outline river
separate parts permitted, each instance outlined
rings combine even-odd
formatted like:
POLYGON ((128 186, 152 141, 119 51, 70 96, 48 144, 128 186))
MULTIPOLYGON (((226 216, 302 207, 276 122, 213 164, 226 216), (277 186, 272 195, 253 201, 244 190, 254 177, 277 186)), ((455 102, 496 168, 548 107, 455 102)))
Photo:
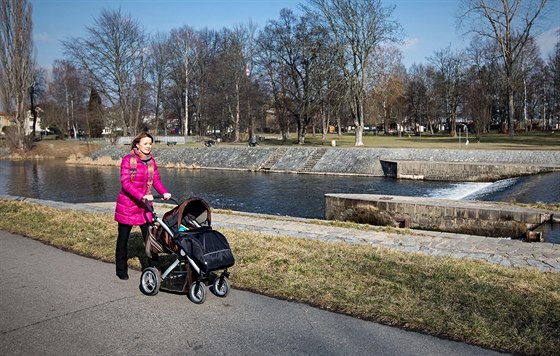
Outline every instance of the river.
MULTIPOLYGON (((192 170, 159 168, 162 180, 171 193, 179 199, 191 196, 198 196, 206 200, 213 207, 238 211, 321 219, 324 215, 324 193, 348 193, 402 195, 423 197, 528 203, 556 203, 560 201, 560 172, 513 178, 490 183, 417 181, 375 177, 344 176, 268 173, 224 170, 192 170)), ((0 161, 0 194, 76 203, 114 201, 120 188, 119 167, 68 165, 61 160, 27 161, 0 161)), ((560 235, 558 224, 554 224, 544 235, 560 235)))

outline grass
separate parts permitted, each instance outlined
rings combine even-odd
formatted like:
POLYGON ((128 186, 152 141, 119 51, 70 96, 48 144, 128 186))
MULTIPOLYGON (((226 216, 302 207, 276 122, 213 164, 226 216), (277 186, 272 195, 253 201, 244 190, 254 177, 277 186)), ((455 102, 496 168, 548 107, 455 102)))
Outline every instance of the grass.
MULTIPOLYGON (((399 252, 365 245, 334 243, 230 230, 222 230, 229 240, 237 262, 231 270, 231 280, 234 287, 285 299, 307 303, 324 309, 386 324, 478 345, 488 348, 520 354, 549 355, 557 354, 560 343, 560 274, 540 272, 534 269, 508 268, 475 261, 399 252)), ((0 200, 0 229, 28 236, 76 253, 113 263, 116 235, 116 225, 111 214, 88 213, 57 209, 24 202, 0 200)), ((144 261, 143 246, 139 228, 134 228, 129 246, 131 267, 140 269, 144 261)))
MULTIPOLYGON (((535 132, 537 133, 519 134, 512 137, 506 134, 483 134, 479 143, 474 136, 469 135, 469 144, 466 146, 466 136, 452 137, 448 135, 439 135, 424 134, 420 136, 410 135, 397 136, 364 134, 363 139, 364 147, 399 148, 436 148, 470 150, 560 150, 560 132, 553 133, 547 132, 535 132)), ((355 134, 344 134, 340 136, 330 133, 323 142, 321 134, 312 135, 308 134, 305 139, 305 146, 313 147, 318 146, 331 146, 331 141, 335 139, 337 147, 355 147, 355 134)), ((268 139, 259 142, 260 147, 281 146, 290 146, 297 145, 297 140, 295 136, 285 142, 277 139, 278 135, 268 134, 263 136, 268 139)), ((218 146, 227 145, 241 145, 246 146, 247 142, 240 143, 219 143, 218 146)), ((200 145, 200 143, 190 143, 189 145, 200 145)))
MULTIPOLYGON (((462 138, 439 134, 433 135, 425 134, 421 136, 407 135, 400 137, 396 136, 364 134, 363 139, 364 147, 377 148, 400 148, 478 150, 560 150, 560 132, 533 132, 525 134, 516 134, 513 138, 506 134, 483 134, 479 143, 474 137, 469 135, 469 144, 465 146, 466 138, 463 134, 462 138)), ((91 150, 95 150, 101 144, 97 143, 87 144, 83 141, 78 142, 66 140, 52 140, 48 141, 40 141, 35 143, 29 155, 49 156, 58 155, 67 157, 71 154, 75 154, 77 146, 83 155, 88 155, 91 150)), ((307 134, 304 147, 330 147, 332 139, 336 141, 336 146, 350 148, 355 147, 355 136, 351 132, 340 136, 330 133, 324 141, 321 134, 307 134)), ((295 135, 285 142, 277 139, 279 134, 262 134, 266 139, 259 142, 260 147, 283 147, 298 146, 295 135)), ((247 140, 237 143, 225 142, 217 143, 218 147, 228 146, 247 147, 247 140)), ((202 147, 202 137, 200 140, 177 145, 173 147, 202 147)), ((0 141, 0 147, 5 146, 5 142, 0 141)), ((164 144, 158 144, 159 147, 168 147, 164 144)))

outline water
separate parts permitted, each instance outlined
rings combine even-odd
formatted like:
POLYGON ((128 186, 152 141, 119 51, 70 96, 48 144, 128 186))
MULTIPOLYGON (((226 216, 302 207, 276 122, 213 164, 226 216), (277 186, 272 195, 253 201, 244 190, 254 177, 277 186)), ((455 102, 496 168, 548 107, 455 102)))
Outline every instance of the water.
MULTIPOLYGON (((523 203, 532 203, 536 202, 553 203, 560 201, 560 172, 502 180, 495 183, 463 183, 399 180, 375 177, 335 176, 299 174, 276 174, 256 172, 208 170, 185 170, 160 168, 161 179, 173 195, 178 198, 197 196, 207 200, 212 207, 238 211, 321 219, 324 215, 324 193, 337 193, 381 194, 491 201, 513 201, 523 203)), ((29 197, 33 198, 78 203, 114 201, 120 188, 119 167, 65 165, 61 160, 42 161, 0 161, 0 194, 29 197)), ((547 241, 560 243, 560 228, 550 227, 558 241, 550 241, 550 232, 544 232, 547 241)))

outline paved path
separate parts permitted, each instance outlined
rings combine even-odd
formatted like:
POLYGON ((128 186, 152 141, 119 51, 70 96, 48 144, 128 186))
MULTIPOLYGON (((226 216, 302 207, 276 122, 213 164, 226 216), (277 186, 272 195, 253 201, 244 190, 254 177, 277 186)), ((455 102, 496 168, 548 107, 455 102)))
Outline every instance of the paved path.
POLYGON ((388 233, 379 231, 354 229, 313 224, 304 219, 276 218, 265 217, 252 214, 213 214, 213 226, 217 229, 222 228, 258 231, 265 233, 352 243, 363 243, 410 252, 419 252, 439 256, 451 256, 483 260, 507 266, 522 267, 535 267, 543 271, 553 271, 560 272, 560 245, 548 243, 528 243, 517 240, 503 239, 469 235, 420 231, 413 231, 414 234, 406 234, 388 233))
POLYGON ((499 355, 499 353, 473 346, 402 330, 318 309, 302 304, 275 299, 234 289, 224 300, 210 294, 203 305, 192 304, 184 295, 161 292, 151 297, 145 296, 138 290, 139 272, 130 270, 130 281, 121 281, 115 277, 113 265, 60 250, 31 239, 0 231, 0 280, 2 287, 0 295, 0 355, 156 355, 405 355, 499 355))

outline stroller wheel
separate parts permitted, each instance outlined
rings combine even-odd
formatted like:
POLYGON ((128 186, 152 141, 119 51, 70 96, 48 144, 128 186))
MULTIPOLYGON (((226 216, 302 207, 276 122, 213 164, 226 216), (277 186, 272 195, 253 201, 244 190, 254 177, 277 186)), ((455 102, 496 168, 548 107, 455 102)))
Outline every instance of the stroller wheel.
POLYGON ((144 269, 141 275, 140 284, 140 289, 143 294, 150 296, 156 295, 159 291, 161 283, 161 276, 160 272, 157 268, 153 267, 149 267, 144 269))
POLYGON ((213 282, 212 287, 212 291, 216 296, 221 297, 225 297, 229 294, 230 288, 230 284, 228 278, 224 276, 220 277, 217 277, 213 282))
POLYGON ((206 288, 205 284, 199 281, 197 281, 192 283, 189 289, 188 294, 189 299, 194 303, 199 304, 205 303, 204 302, 206 298, 206 288))

